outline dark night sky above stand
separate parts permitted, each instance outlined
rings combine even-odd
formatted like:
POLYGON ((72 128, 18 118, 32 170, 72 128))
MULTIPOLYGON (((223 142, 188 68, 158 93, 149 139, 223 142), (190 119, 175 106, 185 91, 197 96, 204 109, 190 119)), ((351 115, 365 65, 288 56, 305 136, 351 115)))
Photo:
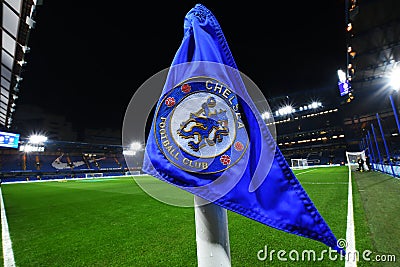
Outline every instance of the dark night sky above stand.
POLYGON ((155 73, 169 67, 183 37, 183 19, 187 12, 197 3, 203 3, 218 19, 239 69, 259 86, 267 99, 305 90, 315 90, 336 96, 336 69, 345 67, 344 2, 338 0, 313 2, 309 1, 276 1, 265 3, 257 1, 247 1, 233 4, 223 1, 187 1, 155 3, 151 1, 144 1, 138 6, 126 7, 121 3, 85 1, 73 6, 59 1, 45 1, 37 13, 36 26, 29 40, 31 51, 26 58, 28 63, 22 75, 21 93, 17 105, 18 113, 18 105, 33 104, 43 107, 49 113, 65 114, 78 127, 99 127, 121 129, 125 110, 136 89, 155 73))

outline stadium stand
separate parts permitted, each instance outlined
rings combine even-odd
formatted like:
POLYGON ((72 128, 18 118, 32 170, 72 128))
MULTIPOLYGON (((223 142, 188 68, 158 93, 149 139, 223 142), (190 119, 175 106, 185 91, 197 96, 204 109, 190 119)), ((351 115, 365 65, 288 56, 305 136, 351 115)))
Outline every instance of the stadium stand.
POLYGON ((297 105, 291 104, 292 112, 283 115, 278 112, 274 115, 274 121, 266 123, 276 127, 277 137, 277 143, 286 159, 289 164, 292 159, 306 158, 309 166, 321 165, 344 164, 345 158, 345 152, 348 147, 345 136, 341 107, 338 98, 330 97, 323 91, 315 90, 307 93, 303 92, 279 98, 271 101, 272 109, 278 111, 280 107, 284 107, 292 103, 298 103, 297 105), (320 99, 319 103, 311 99, 320 99))
POLYGON ((74 178, 83 178, 90 173, 102 173, 103 176, 115 176, 124 175, 128 171, 140 171, 141 156, 138 152, 137 168, 128 169, 123 153, 122 146, 98 144, 93 144, 74 142, 66 142, 50 141, 43 152, 26 152, 5 148, 0 149, 0 176, 3 181, 17 181, 74 178))
POLYGON ((4 153, 6 154, 1 154, 0 163, 1 168, 0 166, 2 172, 6 172, 23 171, 22 164, 22 155, 18 154, 4 153))
MULTIPOLYGON (((275 111, 272 120, 264 121, 270 128, 275 127, 277 133, 276 142, 290 166, 291 159, 306 159, 309 166, 322 165, 345 164, 345 152, 348 148, 345 136, 351 137, 350 133, 345 133, 342 108, 336 98, 327 96, 326 91, 315 90, 312 94, 303 92, 284 97, 297 105, 293 105, 293 112, 286 114, 279 113, 279 109, 286 104, 280 100, 275 102, 273 98, 270 102, 271 109, 275 111), (319 98, 319 102, 311 100, 319 98)), ((39 180, 61 178, 83 178, 91 173, 100 173, 104 176, 115 175, 123 175, 127 173, 141 170, 143 153, 139 153, 131 155, 124 155, 124 148, 120 145, 100 144, 83 142, 56 140, 46 140, 44 151, 30 152, 24 152, 13 149, 0 149, 0 168, 1 176, 4 181, 19 180, 39 180), (128 168, 127 159, 129 164, 128 168)), ((28 141, 22 138, 20 146, 28 141)))
POLYGON ((43 154, 39 156, 40 166, 40 170, 44 172, 49 172, 54 171, 54 169, 51 164, 54 160, 54 155, 49 155, 43 154))

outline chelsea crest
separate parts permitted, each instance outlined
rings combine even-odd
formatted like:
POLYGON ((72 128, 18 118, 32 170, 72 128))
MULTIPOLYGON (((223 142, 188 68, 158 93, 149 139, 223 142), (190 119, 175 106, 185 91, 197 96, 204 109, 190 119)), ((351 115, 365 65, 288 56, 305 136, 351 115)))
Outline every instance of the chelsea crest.
POLYGON ((246 129, 242 120, 237 97, 235 93, 224 84, 212 78, 199 77, 186 80, 168 92, 160 102, 156 111, 156 119, 153 126, 155 136, 159 149, 172 164, 186 171, 205 174, 216 173, 226 170, 236 164, 243 156, 248 146, 249 141, 246 129))

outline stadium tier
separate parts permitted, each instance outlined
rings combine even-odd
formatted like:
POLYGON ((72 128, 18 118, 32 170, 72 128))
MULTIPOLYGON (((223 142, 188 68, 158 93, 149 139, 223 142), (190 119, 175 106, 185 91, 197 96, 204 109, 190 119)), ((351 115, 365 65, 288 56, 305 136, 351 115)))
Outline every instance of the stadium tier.
POLYGON ((98 157, 85 157, 85 155, 75 155, 71 156, 67 155, 62 155, 34 154, 17 153, 15 154, 0 154, 0 168, 1 172, 42 172, 60 172, 78 170, 83 171, 87 170, 89 171, 102 170, 106 171, 113 170, 122 170, 126 167, 117 163, 115 155, 110 155, 98 157))
POLYGON ((277 134, 276 141, 287 161, 290 165, 292 159, 306 159, 308 166, 336 164, 344 164, 345 160, 345 152, 347 148, 347 143, 343 126, 343 118, 341 113, 341 109, 334 99, 325 98, 322 102, 307 102, 307 99, 315 98, 316 93, 313 91, 314 97, 301 94, 299 95, 294 94, 283 99, 278 99, 276 109, 283 104, 286 105, 290 102, 305 103, 291 106, 292 112, 287 114, 275 114, 274 121, 267 122, 267 125, 275 127, 277 134))
POLYGON ((20 151, 13 149, 0 149, 0 175, 3 181, 37 180, 63 178, 76 178, 95 177, 90 174, 100 174, 103 176, 112 176, 124 175, 129 171, 140 171, 140 163, 141 161, 140 154, 138 154, 137 166, 133 166, 132 168, 128 168, 121 147, 101 145, 101 149, 97 145, 72 142, 54 142, 47 145, 45 151, 28 152, 20 151))

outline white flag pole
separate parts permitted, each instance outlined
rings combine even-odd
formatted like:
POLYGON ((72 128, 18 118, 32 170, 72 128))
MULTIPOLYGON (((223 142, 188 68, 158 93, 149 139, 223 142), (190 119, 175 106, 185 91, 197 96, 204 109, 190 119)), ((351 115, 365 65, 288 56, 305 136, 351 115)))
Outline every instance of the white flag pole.
POLYGON ((198 267, 206 267, 223 266, 221 267, 231 266, 230 255, 230 248, 228 227, 227 210, 219 206, 209 202, 198 196, 194 196, 195 212, 196 237, 197 251, 198 267))

